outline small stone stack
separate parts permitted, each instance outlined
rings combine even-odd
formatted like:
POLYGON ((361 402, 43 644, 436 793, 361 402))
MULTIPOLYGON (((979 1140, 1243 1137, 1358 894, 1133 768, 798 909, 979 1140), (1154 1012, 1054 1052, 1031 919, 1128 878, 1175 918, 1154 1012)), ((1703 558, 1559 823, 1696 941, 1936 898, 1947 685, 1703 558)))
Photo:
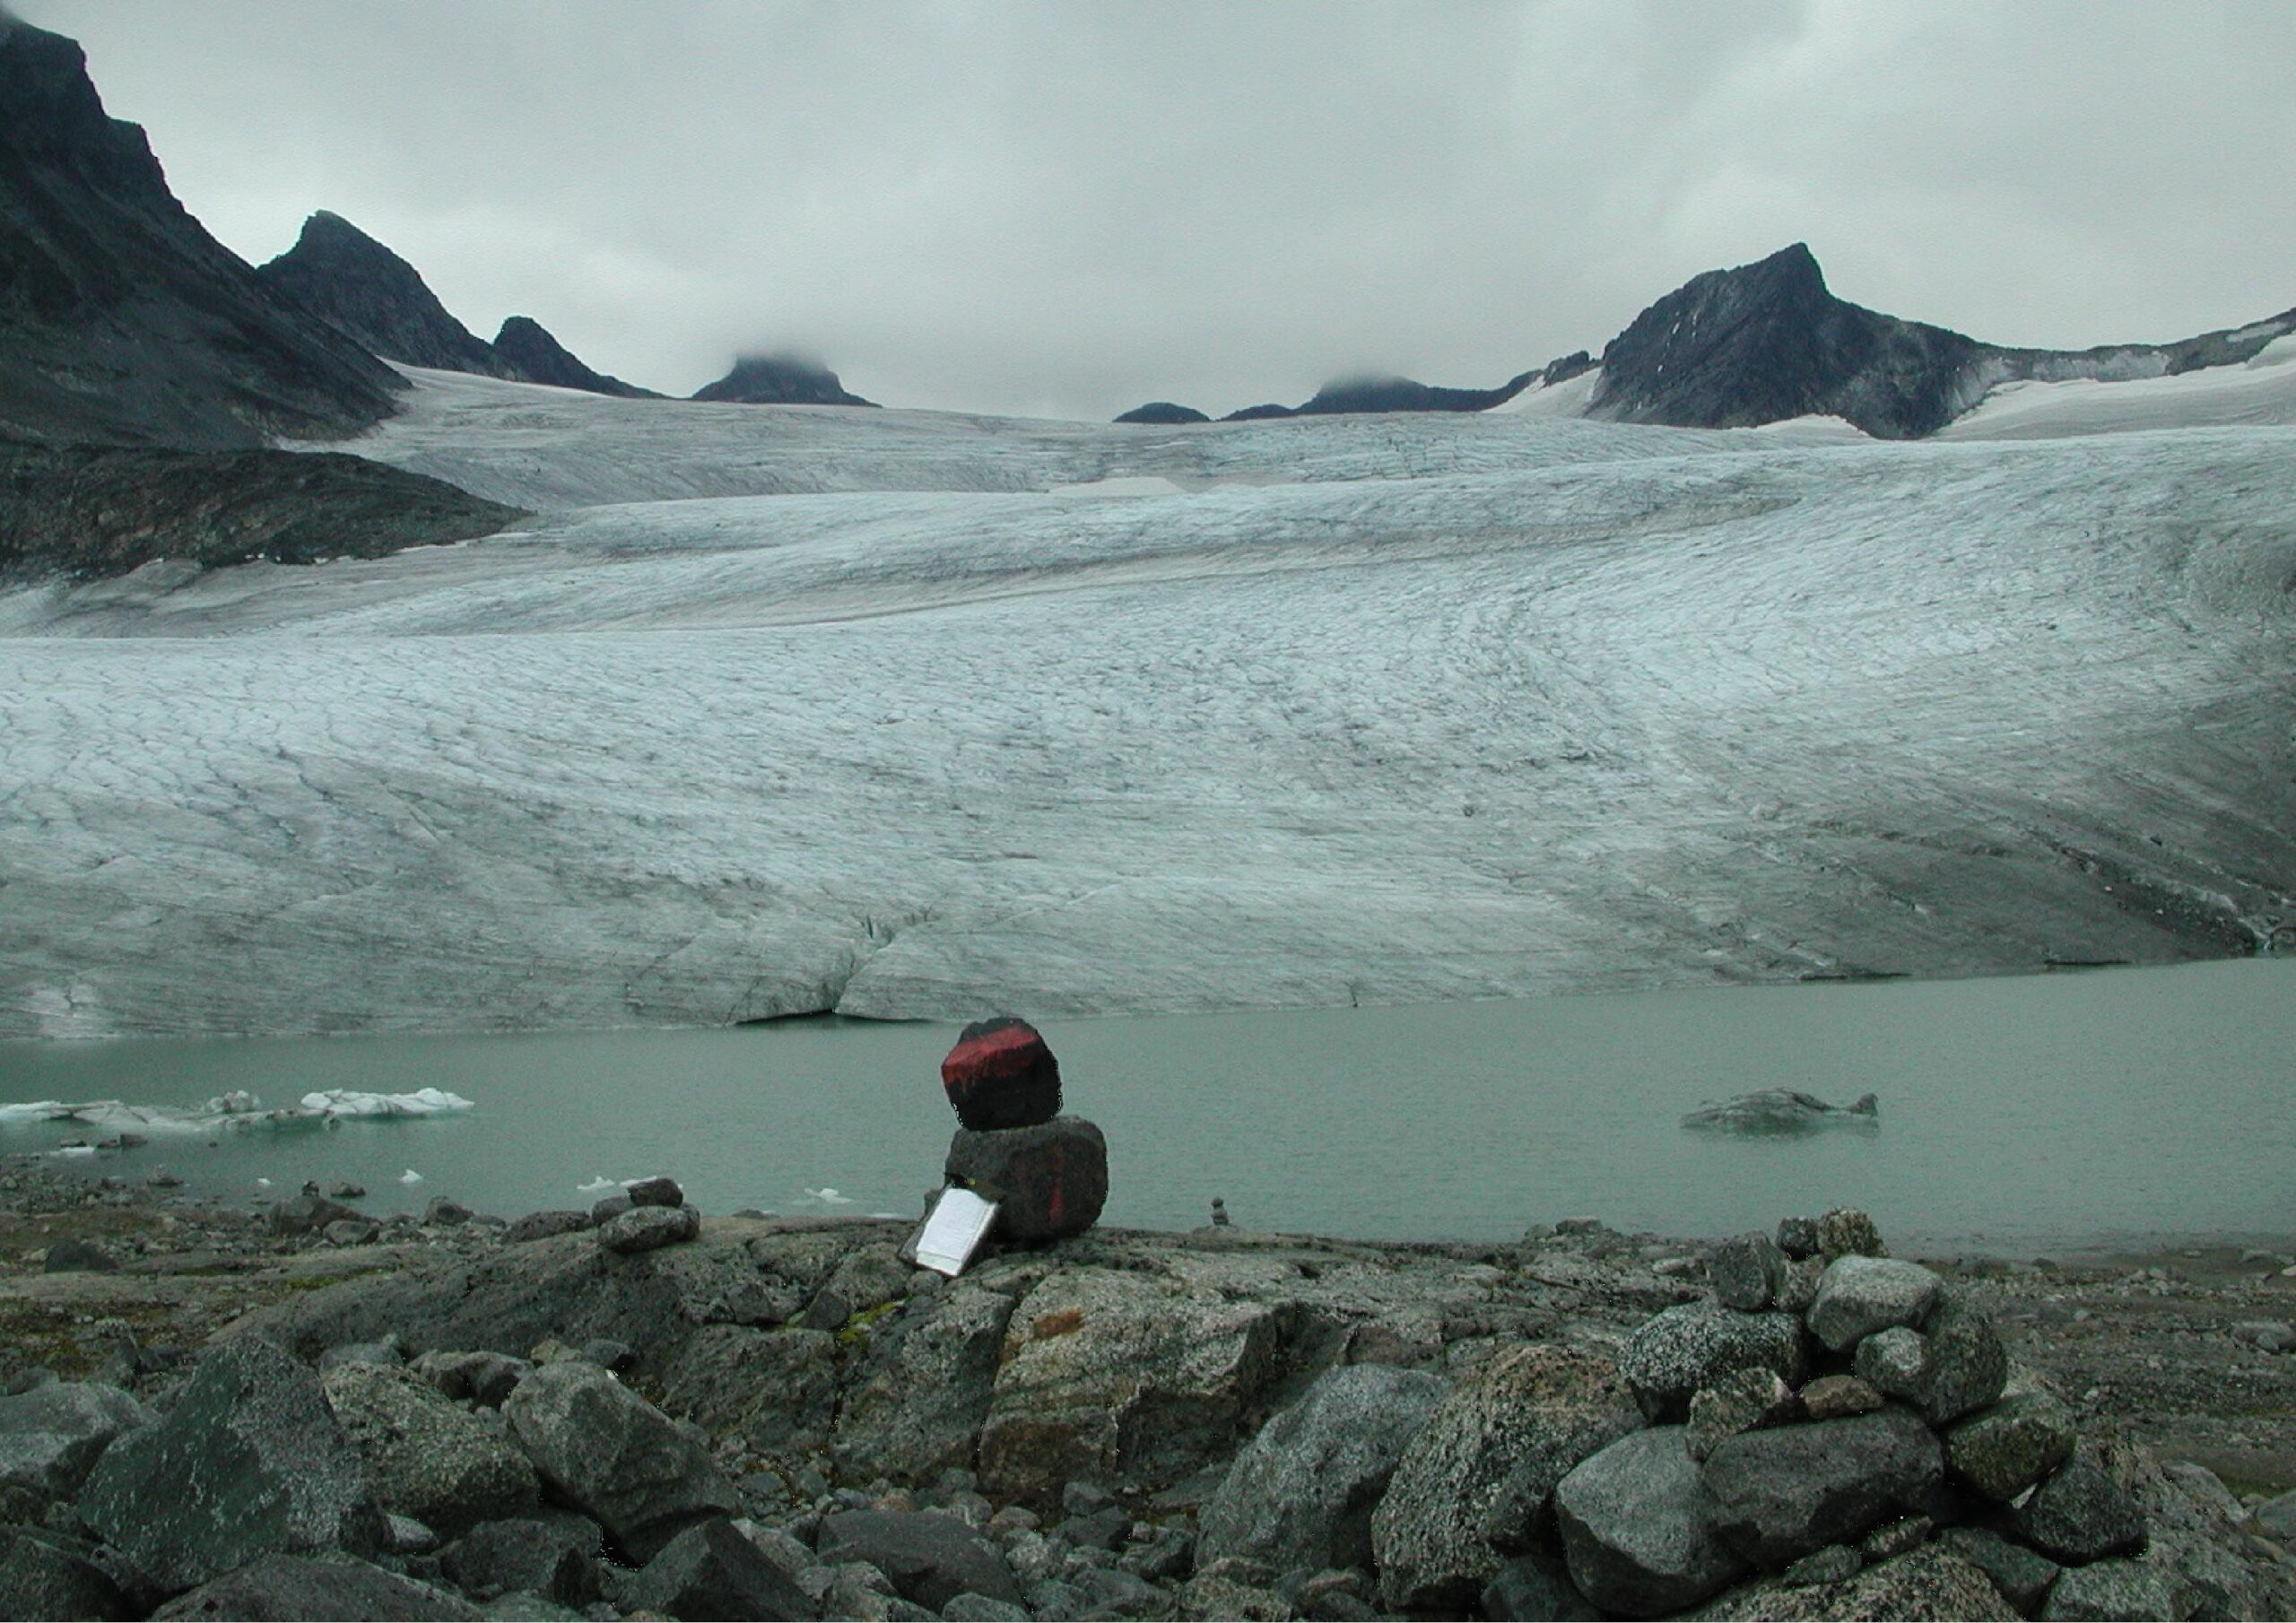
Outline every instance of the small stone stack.
POLYGON ((2069 1409, 2048 1393, 2017 1378, 1986 1314, 1959 1286, 1915 1263, 1887 1258, 1871 1219, 1852 1211, 1719 1243, 1708 1257, 1714 1298, 1665 1310, 1642 1326, 1621 1351, 1618 1367, 1650 1426, 1585 1458, 1554 1488, 1553 1505, 1570 1580, 1596 1606, 1629 1616, 1650 1616, 1694 1605, 1752 1575, 1785 1585, 1848 1583, 1866 1567, 1934 1543, 1934 1556, 1976 1570, 2024 1616, 2100 1616, 2074 1595, 2115 1593, 2144 1576, 2126 1557, 2144 1549, 2148 1532, 2140 1507, 2096 1449, 2079 1444, 2069 1409))
POLYGON ((1107 1147, 1100 1128, 1081 1117, 1062 1115, 1059 1067, 1040 1033, 1022 1020, 1001 1017, 968 1025, 942 1064, 943 1085, 961 1124, 951 1142, 945 1170, 947 1178, 1000 1203, 998 1233, 1015 1240, 1054 1239, 1083 1233, 1097 1220, 1108 1193, 1107 1147))

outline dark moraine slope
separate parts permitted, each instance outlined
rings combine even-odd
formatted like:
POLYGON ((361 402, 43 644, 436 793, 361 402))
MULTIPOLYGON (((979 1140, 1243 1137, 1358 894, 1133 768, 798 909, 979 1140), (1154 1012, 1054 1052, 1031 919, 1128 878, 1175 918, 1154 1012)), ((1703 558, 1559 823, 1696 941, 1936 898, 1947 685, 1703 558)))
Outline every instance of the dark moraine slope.
POLYGON ((1930 435, 1974 405, 1995 384, 2022 379, 2131 378, 2245 361, 2274 338, 2296 328, 2296 309, 2252 325, 2165 344, 2121 344, 2079 352, 2019 349, 1985 343, 1948 329, 1876 312, 1834 297, 1810 248, 1797 242, 1754 264, 1703 273, 1651 305, 1605 348, 1589 415, 1617 421, 1702 428, 1749 427, 1807 414, 1838 415, 1876 438, 1906 438, 1930 435))
POLYGON ((257 273, 276 293, 329 322, 377 355, 411 365, 504 378, 517 377, 515 369, 448 313, 413 266, 397 254, 336 214, 322 211, 309 216, 292 248, 258 268, 257 273))
POLYGON ((351 434, 392 413, 401 379, 352 341, 273 297, 245 263, 220 244, 174 198, 140 126, 108 117, 74 41, 0 16, 0 439, 211 447, 257 446, 271 434, 315 438, 351 434))
POLYGON ((494 534, 522 515, 440 482, 351 456, 256 449, 230 452, 0 445, 0 584, 54 576, 83 579, 119 575, 161 558, 212 568, 264 559, 293 564, 345 556, 367 557, 494 534))
POLYGON ((573 355, 546 329, 530 317, 514 315, 505 319, 491 346, 495 353, 524 380, 624 398, 665 398, 658 393, 594 370, 573 355))
POLYGON ((838 375, 816 360, 792 352, 742 355, 726 376, 701 388, 691 397, 696 401, 760 404, 820 404, 874 407, 877 404, 846 391, 838 375))

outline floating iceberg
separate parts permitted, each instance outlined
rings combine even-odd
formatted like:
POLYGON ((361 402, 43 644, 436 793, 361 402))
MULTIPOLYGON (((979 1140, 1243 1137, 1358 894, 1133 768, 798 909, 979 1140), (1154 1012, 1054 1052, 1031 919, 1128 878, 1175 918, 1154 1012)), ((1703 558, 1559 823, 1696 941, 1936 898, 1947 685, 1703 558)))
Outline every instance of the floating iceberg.
POLYGON ((257 1096, 243 1091, 229 1092, 191 1107, 135 1105, 114 1099, 73 1103, 53 1100, 0 1105, 0 1129, 48 1123, 73 1123, 100 1129, 189 1134, 249 1127, 273 1127, 333 1122, 347 1118, 394 1118, 431 1115, 473 1109, 472 1101, 439 1089, 425 1088, 408 1093, 384 1093, 350 1089, 326 1089, 305 1094, 297 1107, 265 1109, 257 1096))
POLYGON ((1877 1097, 1869 1091, 1848 1107, 1837 1107, 1809 1094, 1788 1089, 1767 1089, 1751 1092, 1726 1101, 1708 1101, 1682 1118, 1684 1128, 1767 1134, 1797 1133, 1828 1126, 1878 1127, 1877 1097))

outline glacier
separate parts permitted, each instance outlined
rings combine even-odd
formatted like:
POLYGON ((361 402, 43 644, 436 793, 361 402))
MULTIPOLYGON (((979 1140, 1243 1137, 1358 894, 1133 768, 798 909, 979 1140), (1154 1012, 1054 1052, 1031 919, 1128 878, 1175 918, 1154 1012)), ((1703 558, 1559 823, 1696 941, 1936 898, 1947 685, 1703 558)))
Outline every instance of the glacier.
POLYGON ((1992 973, 2296 948, 2296 371, 2274 348, 2227 375, 2013 386, 1932 441, 1880 443, 1825 420, 1717 432, 1587 421, 1567 396, 1518 411, 1140 428, 942 413, 631 401, 414 369, 410 409, 347 448, 532 512, 500 536, 373 560, 137 573, 0 594, 0 1037, 465 1030, 723 1023, 827 1011, 880 1019, 1044 1016, 1408 1002, 1744 982, 1992 973))

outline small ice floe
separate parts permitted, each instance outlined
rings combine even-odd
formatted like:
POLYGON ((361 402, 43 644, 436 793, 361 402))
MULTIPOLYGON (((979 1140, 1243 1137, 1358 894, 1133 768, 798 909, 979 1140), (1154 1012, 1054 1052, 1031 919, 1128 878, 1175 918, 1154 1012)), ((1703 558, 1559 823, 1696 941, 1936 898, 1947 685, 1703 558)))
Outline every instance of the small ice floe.
POLYGON ((83 1143, 76 1143, 63 1146, 55 1150, 54 1154, 65 1157, 83 1157, 92 1156, 97 1153, 95 1146, 83 1143))
POLYGON ((577 1186, 577 1193, 587 1195, 602 1195, 620 1189, 624 1186, 618 1181, 599 1174, 590 1181, 577 1186))
POLYGON ((257 1176, 253 1180, 257 1186, 267 1189, 273 1186, 273 1180, 265 1176, 257 1176))
POLYGON ((1681 1118, 1684 1128, 1763 1134, 1794 1134, 1830 1126, 1878 1127, 1878 1101, 1870 1091, 1848 1107, 1837 1107, 1807 1093, 1787 1089, 1767 1089, 1751 1092, 1726 1101, 1708 1101, 1681 1118))
POLYGON ((404 1170, 400 1176, 397 1181, 403 1185, 412 1185, 424 1181, 422 1175, 410 1167, 404 1170))
POLYGON ((804 1191, 808 1199, 827 1205, 844 1205, 853 1203, 853 1198, 843 1195, 836 1188, 826 1186, 819 1189, 808 1188, 804 1191))

